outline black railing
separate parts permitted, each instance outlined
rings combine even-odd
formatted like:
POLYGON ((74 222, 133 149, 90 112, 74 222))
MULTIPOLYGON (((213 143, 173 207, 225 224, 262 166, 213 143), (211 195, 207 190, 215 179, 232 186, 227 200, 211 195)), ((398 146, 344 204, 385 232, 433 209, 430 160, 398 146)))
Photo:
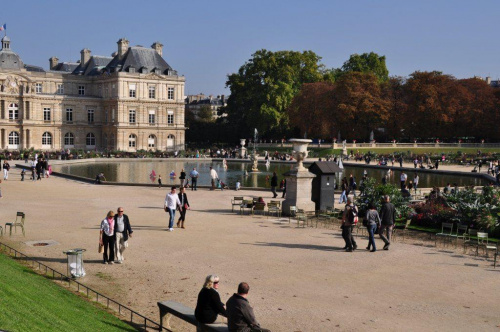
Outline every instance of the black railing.
POLYGON ((49 276, 53 280, 68 281, 68 287, 71 287, 73 283, 78 292, 86 294, 87 298, 93 300, 97 303, 102 305, 109 309, 117 310, 120 315, 125 317, 134 327, 141 328, 145 331, 150 330, 167 331, 171 332, 172 331, 160 325, 160 324, 142 315, 130 308, 83 284, 63 274, 40 262, 35 260, 23 253, 5 244, 0 242, 0 250, 17 259, 23 259, 26 263, 31 262, 31 268, 34 269, 36 268, 40 271, 42 271, 44 276, 49 276), (130 312, 130 317, 126 314, 130 312), (117 308, 113 308, 114 305, 117 308))

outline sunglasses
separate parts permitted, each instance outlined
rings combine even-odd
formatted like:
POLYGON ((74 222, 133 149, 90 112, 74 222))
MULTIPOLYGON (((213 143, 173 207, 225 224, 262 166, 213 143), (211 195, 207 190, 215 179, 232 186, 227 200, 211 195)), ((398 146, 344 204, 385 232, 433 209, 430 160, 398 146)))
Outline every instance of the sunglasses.
POLYGON ((216 281, 213 283, 214 285, 219 284, 219 281, 216 281))
POLYGON ((117 211, 120 213, 125 212, 122 210, 117 211))

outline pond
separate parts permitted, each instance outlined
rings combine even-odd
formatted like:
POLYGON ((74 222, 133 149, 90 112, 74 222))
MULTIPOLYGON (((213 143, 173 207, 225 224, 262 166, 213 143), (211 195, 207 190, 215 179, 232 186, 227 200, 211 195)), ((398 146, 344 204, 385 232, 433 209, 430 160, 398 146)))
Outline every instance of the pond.
MULTIPOLYGON (((130 183, 157 183, 157 176, 161 175, 163 185, 179 184, 178 176, 183 168, 188 175, 193 168, 197 169, 200 174, 197 185, 210 185, 209 169, 210 165, 216 170, 221 180, 233 189, 237 181, 241 182, 242 187, 270 187, 269 180, 275 170, 280 181, 284 178, 282 174, 292 169, 293 164, 273 163, 269 166, 259 163, 259 173, 251 173, 251 163, 227 161, 228 168, 224 168, 222 162, 214 162, 197 160, 189 161, 157 160, 135 160, 125 160, 118 162, 97 161, 86 164, 53 165, 53 169, 60 172, 94 179, 96 175, 102 172, 108 181, 130 183), (169 174, 173 171, 177 174, 177 178, 170 178, 169 174), (152 170, 156 173, 156 178, 151 177, 152 170)), ((487 184, 486 180, 477 177, 450 175, 438 173, 425 173, 419 172, 420 183, 419 187, 423 188, 437 186, 443 187, 448 183, 456 183, 460 186, 471 185, 479 186, 487 184)), ((351 173, 356 177, 358 185, 362 177, 365 168, 369 177, 374 177, 379 182, 388 170, 359 167, 345 167, 343 173, 336 175, 338 185, 341 177, 348 177, 351 173)), ((389 182, 399 184, 400 171, 394 171, 389 178, 389 182)), ((408 180, 413 180, 415 172, 408 172, 408 180)))

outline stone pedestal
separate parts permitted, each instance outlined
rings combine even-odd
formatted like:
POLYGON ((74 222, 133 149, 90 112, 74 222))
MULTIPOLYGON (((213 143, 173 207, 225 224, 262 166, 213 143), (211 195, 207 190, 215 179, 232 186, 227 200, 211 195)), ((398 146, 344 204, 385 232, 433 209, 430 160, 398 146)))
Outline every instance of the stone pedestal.
POLYGON ((317 176, 307 170, 301 171, 293 170, 285 174, 286 180, 286 199, 282 203, 282 211, 283 215, 289 215, 290 211, 290 206, 297 206, 298 209, 302 209, 305 211, 315 211, 315 202, 311 201, 312 185, 312 180, 317 176))

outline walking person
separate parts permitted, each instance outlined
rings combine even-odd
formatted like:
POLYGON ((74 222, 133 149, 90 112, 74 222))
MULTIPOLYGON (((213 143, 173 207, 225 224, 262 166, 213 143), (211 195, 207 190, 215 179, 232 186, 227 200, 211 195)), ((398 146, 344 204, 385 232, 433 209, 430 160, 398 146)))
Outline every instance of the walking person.
POLYGON ((197 189, 197 180, 199 176, 199 174, 196 170, 196 168, 192 168, 194 169, 190 172, 191 182, 191 189, 196 191, 197 189))
POLYGON ((283 191, 282 194, 282 198, 285 198, 286 194, 286 179, 283 179, 282 184, 283 182, 283 189, 282 187, 283 191))
POLYGON ((384 250, 388 250, 391 243, 391 238, 394 225, 395 221, 395 217, 396 211, 394 205, 390 202, 390 198, 387 194, 384 197, 384 202, 382 206, 380 216, 381 222, 379 226, 379 233, 380 237, 384 242, 385 244, 383 248, 384 250), (385 230, 387 234, 387 237, 383 235, 385 230))
POLYGON ((228 325, 228 330, 231 332, 254 331, 269 332, 269 330, 261 328, 255 317, 252 306, 251 307, 247 298, 250 287, 247 282, 241 282, 238 286, 237 292, 227 301, 226 306, 228 325))
POLYGON ((350 174, 349 183, 349 192, 353 191, 351 192, 353 193, 353 197, 356 197, 356 192, 357 186, 355 176, 354 178, 353 174, 350 174))
POLYGON ((172 232, 173 231, 173 227, 175 216, 175 214, 176 208, 181 206, 181 204, 178 196, 176 192, 176 188, 177 187, 173 186, 171 188, 171 192, 170 192, 166 195, 164 207, 165 212, 169 212, 169 220, 168 231, 172 232))
POLYGON ((128 237, 132 238, 132 233, 133 233, 128 216, 124 212, 123 206, 117 209, 117 213, 114 217, 115 221, 115 247, 116 261, 118 264, 122 264, 124 259, 123 253, 128 246, 128 237))
POLYGON ((184 169, 182 169, 179 177, 180 183, 180 187, 184 187, 185 183, 186 175, 186 173, 184 169))
POLYGON ((413 187, 415 192, 415 196, 417 194, 417 190, 419 182, 419 177, 417 173, 416 172, 414 178, 413 183, 413 187))
POLYGON ((273 194, 273 198, 276 198, 278 196, 276 192, 276 188, 278 185, 278 178, 276 172, 273 172, 273 175, 271 179, 271 190, 273 194))
POLYGON ((405 172, 403 171, 400 176, 400 182, 401 190, 405 187, 407 179, 407 176, 405 172))
POLYGON ((210 166, 210 170, 211 186, 211 190, 215 190, 216 180, 219 180, 218 175, 214 168, 210 166))
POLYGON ((179 208, 180 214, 177 224, 178 229, 179 227, 184 229, 185 227, 184 225, 186 213, 189 208, 190 210, 190 207, 187 196, 185 192, 185 188, 184 187, 180 187, 180 191, 179 195, 180 195, 179 199, 181 204, 179 208))
POLYGON ((379 223, 380 223, 380 218, 374 203, 370 203, 369 206, 369 211, 368 209, 365 219, 366 217, 366 224, 369 236, 369 241, 368 245, 366 249, 371 251, 369 252, 375 252, 376 250, 376 246, 375 242, 374 235, 379 223))
POLYGON ((109 211, 105 219, 101 221, 99 243, 104 246, 103 260, 103 264, 114 264, 114 260, 115 252, 114 254, 115 243, 114 228, 115 224, 114 215, 115 215, 113 211, 109 211))
POLYGON ((345 242, 345 246, 344 248, 347 252, 351 252, 357 249, 357 245, 352 234, 353 229, 355 225, 358 211, 357 212, 357 208, 352 201, 352 199, 349 195, 347 198, 347 204, 346 204, 342 219, 342 236, 345 242))
POLYGON ((203 326, 200 324, 210 324, 215 322, 219 314, 225 317, 227 317, 226 309, 225 309, 218 292, 219 284, 220 280, 218 276, 214 275, 208 275, 205 280, 203 287, 198 295, 196 308, 195 309, 195 316, 198 322, 200 323, 197 327, 197 331, 203 331, 203 326))
POLYGON ((345 176, 343 180, 342 178, 341 188, 342 192, 340 196, 339 201, 340 204, 348 202, 347 201, 347 182, 345 176))
POLYGON ((10 169, 10 164, 6 161, 8 160, 4 160, 3 169, 4 175, 3 179, 6 180, 8 180, 9 171, 10 169))
POLYGON ((160 189, 162 186, 162 182, 161 175, 159 175, 158 178, 158 183, 160 189))

